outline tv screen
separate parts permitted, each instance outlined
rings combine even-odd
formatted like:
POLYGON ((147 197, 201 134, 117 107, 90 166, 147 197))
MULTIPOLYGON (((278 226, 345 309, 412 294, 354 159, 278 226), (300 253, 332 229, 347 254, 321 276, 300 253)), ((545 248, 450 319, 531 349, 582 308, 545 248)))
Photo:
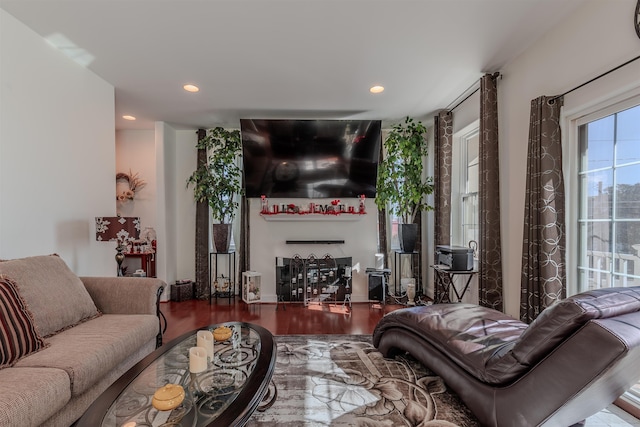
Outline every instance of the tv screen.
POLYGON ((243 168, 246 197, 303 198, 324 198, 357 197, 363 194, 369 199, 376 196, 377 167, 381 141, 381 120, 297 120, 241 119, 241 134, 243 150, 243 168))

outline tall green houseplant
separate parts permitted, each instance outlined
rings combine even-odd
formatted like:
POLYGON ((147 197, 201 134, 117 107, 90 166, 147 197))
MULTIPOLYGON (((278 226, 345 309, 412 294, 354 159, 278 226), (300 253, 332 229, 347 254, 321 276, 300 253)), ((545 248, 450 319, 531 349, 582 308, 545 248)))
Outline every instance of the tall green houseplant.
MULTIPOLYGON (((378 168, 377 186, 375 202, 379 209, 385 208, 400 218, 402 224, 413 224, 417 214, 424 211, 433 210, 432 206, 427 203, 426 196, 434 192, 433 177, 425 175, 423 169, 423 159, 428 155, 428 148, 426 136, 427 131, 425 126, 419 121, 406 117, 403 123, 394 125, 384 142, 385 155, 378 168)), ((412 252, 414 248, 401 248, 408 252, 412 252)))
POLYGON ((217 252, 228 252, 230 239, 231 225, 237 211, 239 204, 237 200, 237 195, 241 195, 243 191, 241 179, 241 169, 238 165, 238 158, 241 154, 242 150, 240 134, 240 130, 228 130, 221 127, 216 127, 207 131, 205 137, 198 141, 196 148, 206 150, 207 154, 206 162, 200 162, 197 168, 187 180, 187 187, 192 185, 196 202, 206 202, 210 208, 214 225, 214 241, 217 252), (226 242, 219 241, 226 235, 226 242), (225 227, 217 227, 218 223, 225 227))

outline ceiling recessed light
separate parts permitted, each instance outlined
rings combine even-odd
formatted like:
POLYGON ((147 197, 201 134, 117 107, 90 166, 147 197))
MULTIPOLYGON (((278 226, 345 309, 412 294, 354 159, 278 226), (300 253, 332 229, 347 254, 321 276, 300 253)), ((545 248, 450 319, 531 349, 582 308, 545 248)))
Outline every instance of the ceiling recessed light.
POLYGON ((132 121, 137 119, 136 118, 136 117, 129 115, 122 115, 123 119, 132 121))
POLYGON ((384 91, 384 87, 379 85, 376 85, 370 88, 370 92, 375 94, 380 93, 384 91))
POLYGON ((189 92, 194 92, 194 93, 199 91, 200 89, 196 86, 191 84, 187 84, 183 86, 184 90, 188 91, 189 92))

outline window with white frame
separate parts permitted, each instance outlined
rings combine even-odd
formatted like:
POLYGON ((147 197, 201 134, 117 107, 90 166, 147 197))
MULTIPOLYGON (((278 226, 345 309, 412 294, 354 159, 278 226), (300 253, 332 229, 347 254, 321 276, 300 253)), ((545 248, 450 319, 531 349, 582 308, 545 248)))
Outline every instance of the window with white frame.
POLYGON ((579 183, 578 206, 577 260, 578 276, 576 292, 607 287, 640 285, 640 99, 635 106, 619 106, 619 110, 596 113, 578 121, 578 179, 579 183))
POLYGON ((479 209, 478 202, 479 180, 479 126, 475 124, 458 133, 454 138, 452 182, 452 209, 451 228, 452 245, 468 246, 470 241, 479 241, 479 209))

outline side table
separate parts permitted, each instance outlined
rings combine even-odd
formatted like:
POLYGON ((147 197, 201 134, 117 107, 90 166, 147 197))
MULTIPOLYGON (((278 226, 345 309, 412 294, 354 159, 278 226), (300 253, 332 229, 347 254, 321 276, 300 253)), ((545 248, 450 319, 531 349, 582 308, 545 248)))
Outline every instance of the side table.
POLYGON ((461 301, 468 289, 472 279, 478 272, 477 270, 451 270, 442 265, 434 265, 430 266, 434 269, 435 286, 434 293, 434 303, 452 302, 450 296, 450 292, 452 289, 459 303, 461 301), (460 293, 454 284, 453 284, 455 277, 460 275, 461 276, 468 276, 464 287, 460 293))
POLYGON ((236 287, 236 262, 235 251, 231 251, 229 252, 210 252, 210 267, 211 274, 209 278, 209 284, 210 296, 209 301, 210 305, 215 292, 216 299, 219 297, 226 297, 230 300, 235 297, 236 287), (213 282, 225 277, 219 275, 218 262, 218 256, 226 256, 228 262, 227 269, 229 282, 228 291, 220 292, 213 287, 213 282), (213 265, 214 269, 211 269, 213 265), (214 277, 213 281, 211 277, 214 277))
POLYGON ((145 272, 146 277, 156 277, 156 268, 155 251, 151 250, 150 251, 138 252, 124 252, 125 259, 130 258, 139 258, 141 263, 141 267, 145 272))

